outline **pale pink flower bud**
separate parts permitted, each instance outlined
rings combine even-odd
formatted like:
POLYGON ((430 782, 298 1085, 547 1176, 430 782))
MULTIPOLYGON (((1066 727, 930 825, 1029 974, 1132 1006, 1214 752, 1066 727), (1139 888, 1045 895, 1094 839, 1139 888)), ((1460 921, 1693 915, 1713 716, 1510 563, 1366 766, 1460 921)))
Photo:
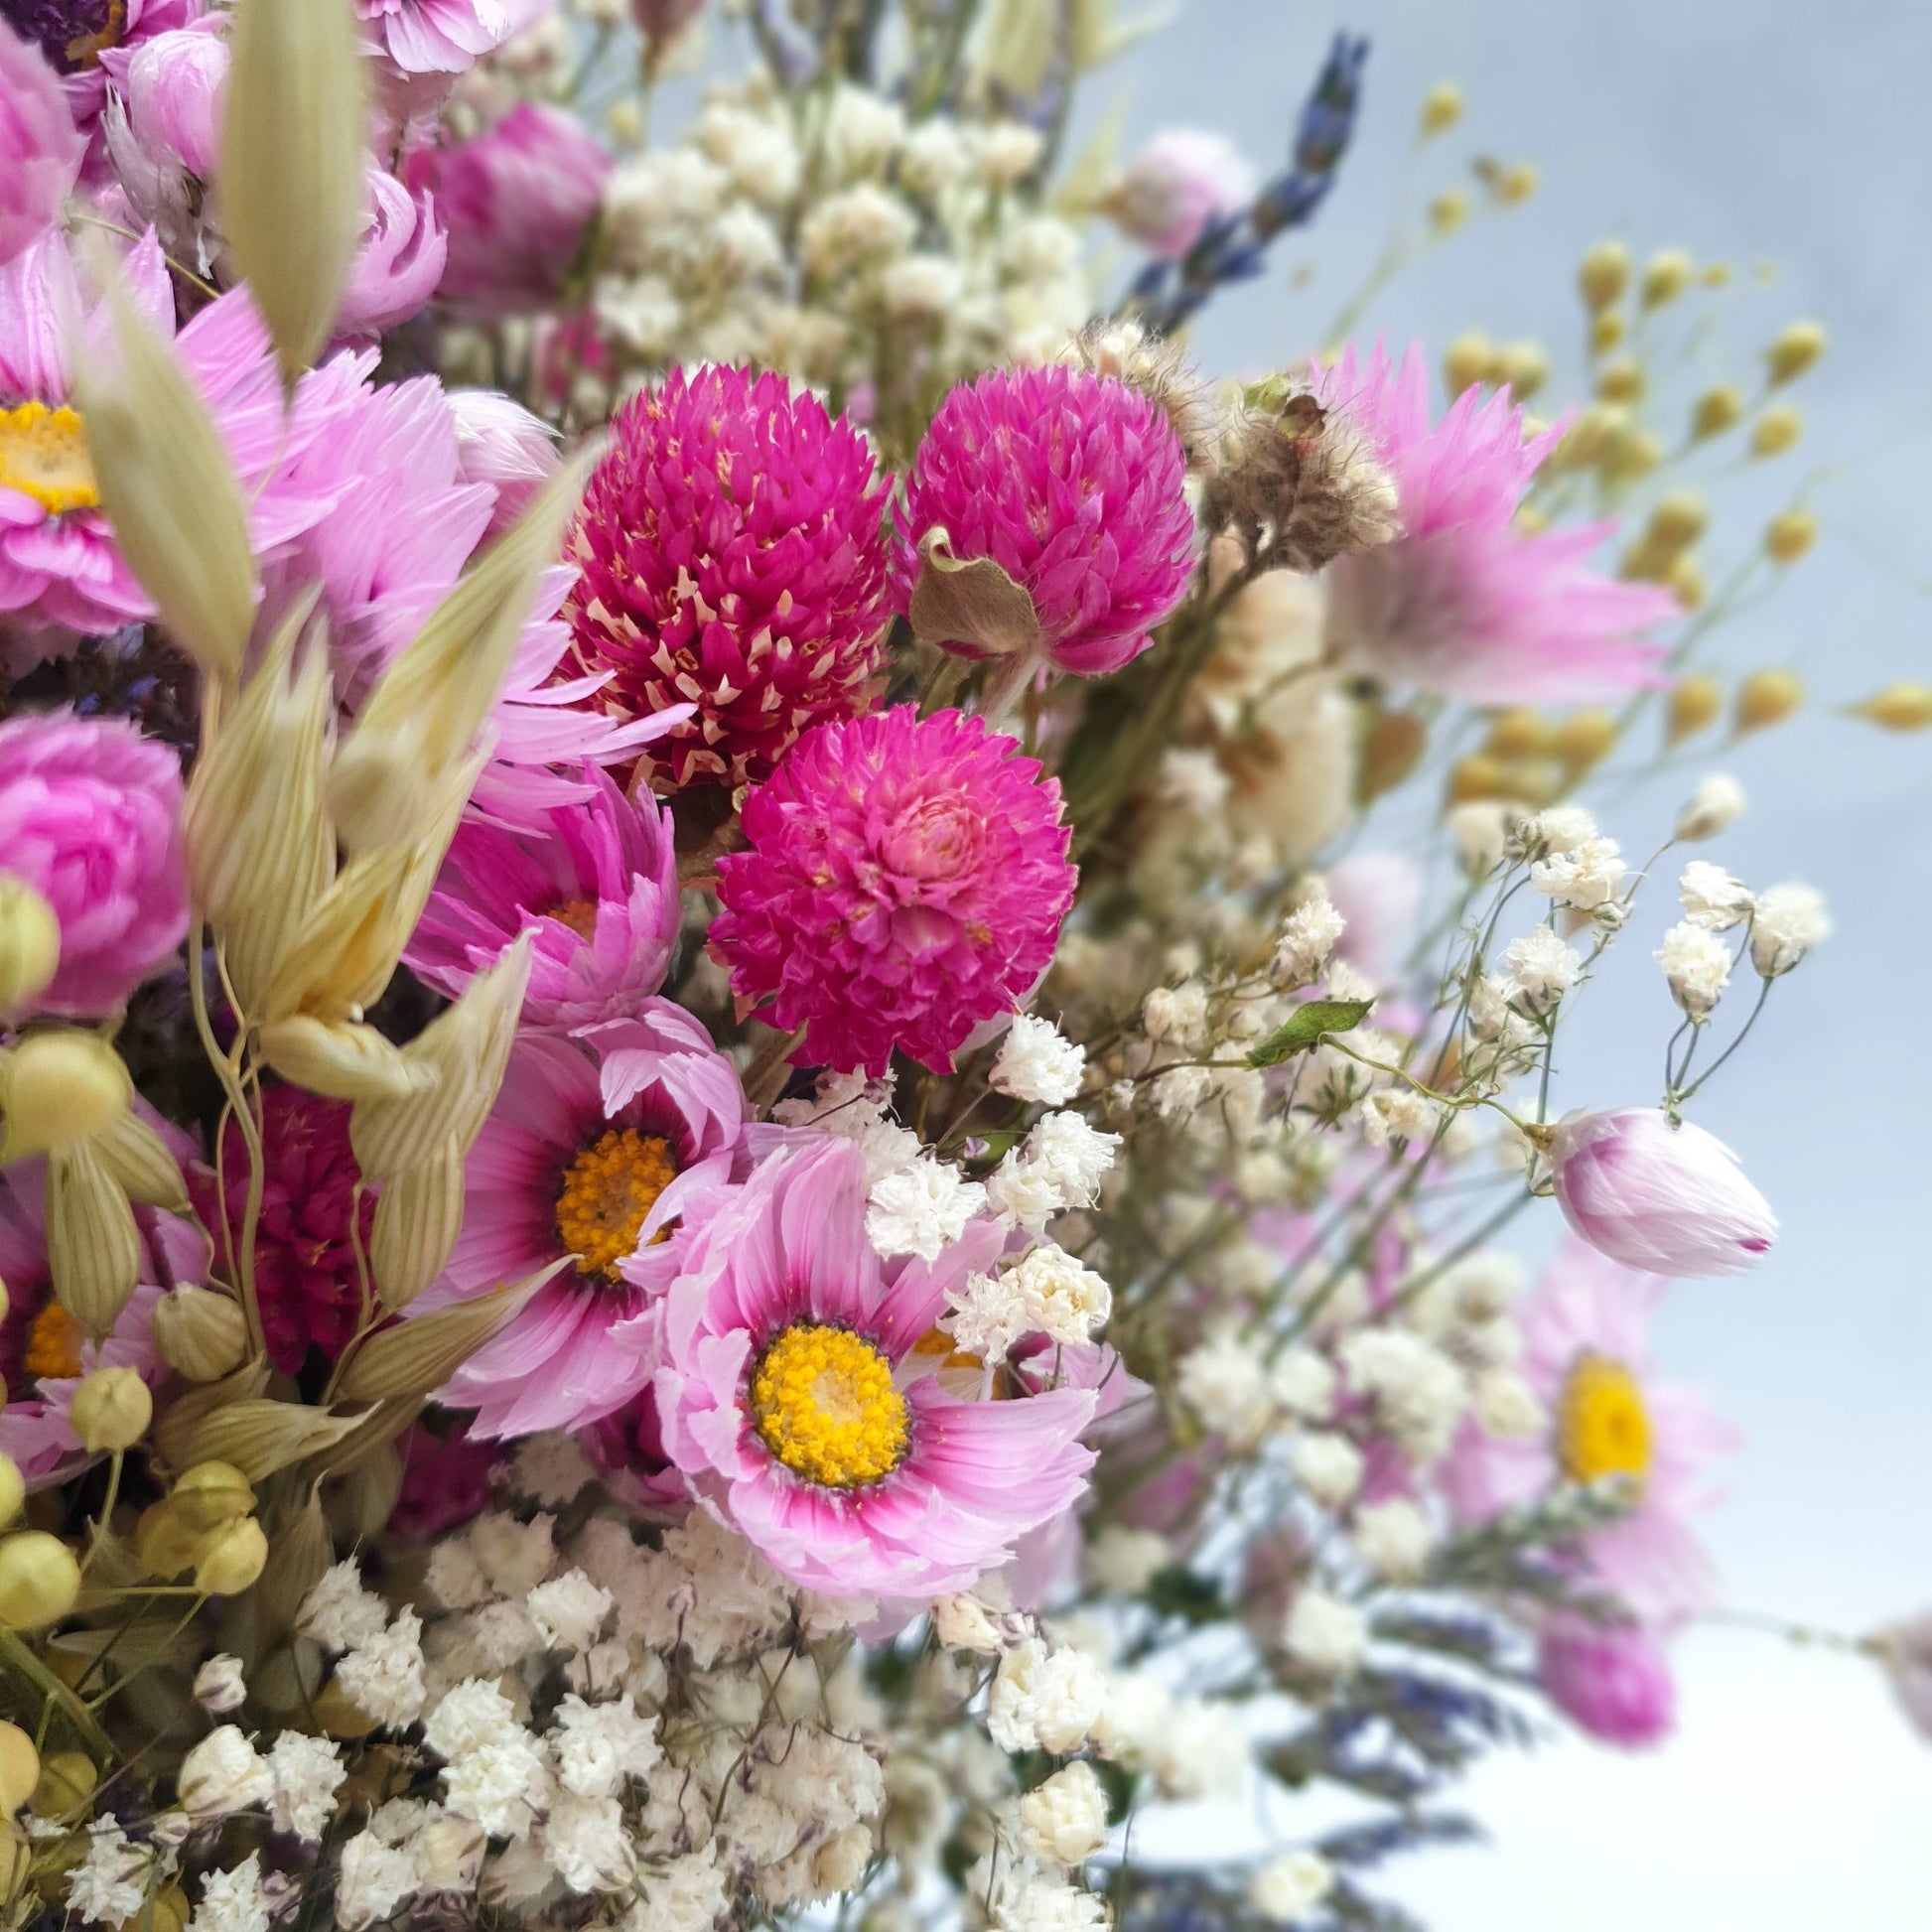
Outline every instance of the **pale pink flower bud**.
POLYGON ((1157 134, 1133 161, 1108 199, 1108 211, 1126 233, 1156 255, 1175 259, 1191 248, 1209 221, 1237 213, 1254 203, 1259 181, 1247 161, 1231 143, 1215 132, 1173 128, 1157 134))
POLYGON ((339 333, 347 336, 376 336, 414 317, 426 307, 444 275, 449 246, 429 192, 411 190, 372 162, 367 171, 362 234, 338 321, 339 333))
POLYGON ((73 124, 60 80, 37 50, 0 22, 0 265, 12 260, 59 219, 64 203, 74 184, 86 143, 73 124))
POLYGON ((1652 1109, 1627 1109, 1606 1113, 1572 1115, 1557 1125, 1548 1151, 1556 1195, 1571 1228, 1599 1252, 1633 1270, 1673 1278, 1741 1273, 1772 1246, 1779 1225, 1768 1203, 1744 1175, 1733 1153, 1705 1130, 1688 1123, 1673 1126, 1662 1112, 1652 1109))
POLYGON ((497 492, 485 542, 513 522, 560 465, 555 431, 505 395, 485 390, 451 390, 447 397, 457 427, 459 479, 464 483, 488 484, 497 492))
POLYGON ((143 155, 155 164, 178 169, 206 181, 214 177, 219 156, 222 101, 229 66, 229 49, 215 16, 196 25, 160 34, 134 48, 112 50, 101 60, 124 103, 128 126, 143 155))
POLYGON ((1603 1742, 1629 1751, 1659 1744, 1675 1728, 1676 1689, 1667 1659, 1655 1637, 1635 1625, 1598 1625, 1575 1616, 1559 1616, 1544 1629, 1538 1650, 1538 1674, 1552 1702, 1586 1732, 1603 1742))

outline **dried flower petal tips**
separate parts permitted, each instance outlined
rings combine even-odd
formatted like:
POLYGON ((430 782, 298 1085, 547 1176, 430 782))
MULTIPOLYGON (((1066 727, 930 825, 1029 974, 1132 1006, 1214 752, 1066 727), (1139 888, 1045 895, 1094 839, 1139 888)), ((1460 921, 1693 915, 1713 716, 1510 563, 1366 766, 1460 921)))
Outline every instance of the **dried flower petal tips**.
POLYGON ((763 780, 807 727, 867 709, 888 616, 883 515, 888 487, 861 433, 778 376, 710 365, 691 373, 674 369, 658 389, 636 396, 614 421, 612 446, 587 489, 573 552, 582 574, 569 606, 577 655, 585 670, 614 673, 605 702, 643 716, 688 704, 697 709, 644 755, 645 766, 658 789, 763 780))
POLYGON ((86 143, 73 125, 60 81, 36 46, 22 40, 4 20, 0 20, 0 263, 8 262, 59 219, 63 204, 74 185, 86 143))
POLYGON ((1006 1558, 1017 1538, 1071 1506, 1093 1458, 1077 1440, 1096 1407, 1093 1392, 1067 1388, 1004 1401, 965 1399, 941 1386, 947 1351, 920 1346, 970 1275, 991 1265, 1004 1239, 996 1225, 979 1221, 933 1262, 881 1263, 865 1239, 865 1156, 848 1142, 818 1136, 767 1161, 695 1238, 665 1302, 664 1365, 655 1382, 665 1449, 701 1493, 786 1578, 827 1595, 913 1598, 967 1587, 1006 1558))
MULTIPOLYGON (((1186 458, 1167 414, 1142 391, 1082 368, 997 369, 951 391, 925 434, 907 483, 894 575, 901 610, 914 610, 938 538, 951 561, 987 559, 1031 598, 1038 635, 1035 650, 1047 663, 1076 676, 1099 676, 1118 669, 1151 645, 1153 629, 1174 611, 1192 575, 1194 525, 1183 491, 1186 458)), ((929 640, 968 655, 986 655, 993 639, 933 634, 929 640)))
POLYGON ((894 1048, 942 1070, 977 1026, 1014 1010, 1046 970, 1074 886, 1058 783, 981 721, 949 710, 919 721, 909 707, 817 730, 802 740, 773 779, 748 796, 742 817, 749 850, 720 861, 721 910, 710 940, 743 1005, 768 1004, 768 1020, 780 1029, 806 1028, 802 1058, 843 1071, 884 1072, 894 1048))

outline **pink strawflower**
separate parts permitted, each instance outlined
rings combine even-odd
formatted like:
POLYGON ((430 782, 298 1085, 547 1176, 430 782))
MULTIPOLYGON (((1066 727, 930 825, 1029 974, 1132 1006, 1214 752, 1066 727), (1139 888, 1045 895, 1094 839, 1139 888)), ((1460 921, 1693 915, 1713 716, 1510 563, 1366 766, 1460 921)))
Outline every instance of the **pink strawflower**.
MULTIPOLYGON (((6 1382, 7 1404, 0 1416, 0 1452, 12 1457, 32 1491, 66 1481, 89 1460, 68 1418, 79 1379, 98 1368, 135 1367, 150 1386, 159 1386, 170 1374, 158 1354, 153 1331, 153 1310, 166 1291, 205 1280, 210 1259, 207 1241, 187 1221, 144 1207, 135 1210, 142 1248, 141 1281, 104 1340, 95 1343, 53 1298, 47 1259, 45 1209, 46 1162, 36 1159, 19 1163, 0 1175, 0 1278, 7 1290, 7 1308, 0 1319, 0 1374, 6 1382)), ((163 1127, 171 1145, 186 1145, 163 1127)))
POLYGON ((489 129, 464 142, 419 150, 409 161, 411 187, 432 192, 449 233, 449 255, 439 293, 471 313, 491 317, 542 309, 560 297, 615 164, 578 117, 552 106, 522 102, 489 129))
POLYGON ((493 1500, 493 1475, 506 1460, 501 1444, 474 1440, 466 1423, 438 1434, 418 1422, 396 1444, 405 1474, 388 1526, 391 1533, 412 1542, 424 1543, 455 1530, 482 1512, 493 1500))
POLYGON ((657 789, 763 780, 809 725, 852 715, 870 704, 888 617, 883 511, 889 488, 863 436, 781 375, 709 365, 691 372, 674 368, 658 388, 632 397, 612 424, 612 445, 587 490, 573 551, 583 572, 570 604, 577 653, 586 668, 616 672, 611 701, 646 716, 688 701, 698 709, 642 760, 657 789))
POLYGON ((677 1264, 678 1243, 731 1180, 744 1125, 744 1099, 736 1072, 694 1018, 665 1000, 645 1000, 637 1016, 596 1027, 582 1039, 526 1034, 513 1048, 501 1092, 466 1166, 467 1202, 463 1230, 442 1281, 417 1306, 426 1311, 566 1263, 502 1332, 469 1360, 437 1397, 446 1408, 479 1410, 472 1432, 483 1439, 584 1426, 626 1405, 646 1384, 655 1364, 648 1314, 677 1264))
POLYGON ((1113 189, 1106 204, 1108 213, 1127 234, 1156 256, 1178 259, 1192 247, 1209 221, 1237 214, 1252 205, 1260 188, 1254 169, 1222 134, 1182 127, 1157 133, 1137 155, 1113 189))
MULTIPOLYGON (((52 230, 0 270, 0 621, 34 632, 58 625, 82 634, 104 633, 154 616, 153 607, 121 555, 99 502, 81 416, 69 407, 68 316, 84 316, 83 339, 90 346, 104 339, 105 318, 85 305, 67 238, 52 230)), ((294 466, 313 429, 285 421, 280 380, 266 332, 245 291, 235 290, 203 310, 176 337, 175 350, 222 433, 249 507, 253 537, 261 549, 285 542, 316 519, 328 502, 296 478, 294 466)), ((163 333, 174 332, 174 290, 152 232, 127 252, 122 269, 135 308, 163 333)))
MULTIPOLYGON (((223 105, 230 55, 221 17, 209 15, 186 27, 161 33, 135 47, 120 47, 102 54, 101 65, 110 78, 121 125, 147 162, 209 182, 215 175, 219 156, 223 105)), ((113 105, 110 101, 108 143, 125 182, 122 147, 115 137, 113 105)))
POLYGON ((1688 1122, 1673 1126, 1658 1109, 1625 1109, 1606 1113, 1570 1115, 1558 1124, 1548 1154, 1557 1199, 1572 1229, 1599 1252, 1626 1267, 1674 1278, 1726 1275, 1744 1272, 1772 1247, 1779 1225, 1767 1201, 1744 1175, 1735 1154, 1706 1131, 1688 1122))
POLYGON ((1062 1389, 1006 1400, 969 1400, 940 1386, 941 1351, 918 1349, 971 1272, 989 1267, 1005 1242, 1000 1227, 977 1222, 934 1262, 881 1263, 864 1235, 868 1175, 863 1153, 846 1141, 817 1137, 768 1158, 692 1237, 663 1307, 663 1364, 655 1384, 665 1448, 702 1499, 795 1585, 830 1595, 909 1599, 966 1587, 1009 1555, 1017 1539, 1074 1505, 1094 1456, 1078 1440, 1095 1407, 1091 1390, 1062 1389))
POLYGON ((357 0, 359 16, 369 27, 380 51, 402 74, 462 74, 549 8, 530 4, 530 0, 357 0))
MULTIPOLYGON (((1152 644, 1151 631, 1176 607, 1192 575, 1193 517, 1184 496, 1185 457, 1166 413, 1137 388, 1085 370, 1056 366, 993 370, 950 391, 925 434, 907 482, 894 573, 900 609, 905 611, 922 564, 920 543, 942 529, 955 559, 990 558, 1030 593, 1042 635, 1040 655, 1063 672, 1091 677, 1117 670, 1152 644)), ((949 641, 947 647, 975 655, 971 639, 949 641)))
POLYGON ((0 721, 0 867, 30 884, 52 906, 60 925, 60 958, 54 980, 34 1003, 39 1011, 72 1017, 102 1016, 120 1006, 136 987, 172 960, 187 931, 189 912, 186 868, 181 828, 182 780, 178 756, 123 719, 82 719, 65 711, 0 721))
POLYGON ((487 485, 495 492, 491 520, 483 535, 487 542, 515 520, 559 467, 556 431, 520 405, 493 391, 458 389, 445 392, 457 430, 459 477, 464 483, 487 485))
POLYGON ((36 46, 22 40, 0 20, 0 264, 10 261, 60 220, 65 203, 74 186, 87 143, 72 122, 61 82, 36 46))
MULTIPOLYGON (((256 1285, 269 1360, 278 1373, 294 1376, 315 1348, 332 1363, 340 1357, 362 1320, 361 1289, 351 1233, 357 1227, 365 1256, 372 1235, 374 1194, 365 1194, 357 1209, 353 1191, 362 1178, 348 1139, 349 1105, 312 1095, 292 1086, 273 1085, 262 1096, 263 1190, 254 1259, 256 1285)), ((221 1145, 227 1225, 238 1236, 246 1211, 250 1173, 247 1146, 231 1120, 221 1145)), ((191 1194, 205 1226, 219 1227, 224 1202, 212 1167, 197 1166, 190 1173, 191 1194)))
POLYGON ((428 304, 445 272, 448 243, 438 208, 426 189, 414 192, 371 160, 365 173, 365 207, 358 250, 338 316, 337 331, 344 338, 376 337, 418 315, 428 304))
POLYGON ((976 1028, 1021 1006, 1048 965, 1075 884, 1058 784, 1013 739, 989 733, 983 720, 948 710, 920 720, 909 705, 883 714, 817 728, 802 739, 771 780, 748 795, 741 818, 748 849, 718 864, 721 910, 710 928, 711 945, 743 1007, 762 1004, 769 1023, 782 1031, 805 1027, 802 1061, 883 1074, 895 1047, 941 1071, 976 1028))
POLYGON ((1329 631, 1349 660, 1375 676, 1476 704, 1571 702, 1656 682, 1661 649, 1633 637, 1680 615, 1675 597, 1657 586, 1615 582, 1587 571, 1586 561, 1614 529, 1608 522, 1528 535, 1513 520, 1531 480, 1561 439, 1561 426, 1526 438, 1522 413, 1503 391, 1486 396, 1472 385, 1432 429, 1429 420, 1429 378, 1419 345, 1393 366, 1380 345, 1362 365, 1351 348, 1311 377, 1315 396, 1366 440, 1395 480, 1403 535, 1391 543, 1338 559, 1329 571, 1329 631))
POLYGON ((1711 1604, 1718 1594, 1715 1572, 1691 1524, 1711 1499, 1707 1476, 1716 1459, 1735 1447, 1736 1437, 1694 1392, 1656 1377, 1647 1330, 1666 1283, 1656 1277, 1632 1274, 1572 1239, 1559 1251, 1533 1296, 1516 1311, 1524 1346, 1521 1371, 1549 1413, 1548 1433, 1534 1438, 1492 1438, 1470 1421, 1438 1472, 1456 1519, 1473 1524, 1540 1500, 1563 1484, 1621 1485, 1630 1503, 1624 1514, 1584 1536, 1584 1587, 1607 1590, 1639 1621, 1656 1626, 1711 1604))
POLYGON ((634 1014, 662 983, 678 935, 680 908, 671 826, 647 792, 630 803, 599 767, 586 765, 582 774, 593 795, 587 804, 551 811, 546 833, 517 833, 473 820, 459 828, 432 896, 403 958, 416 974, 455 998, 477 973, 494 963, 523 929, 535 932, 533 965, 521 1015, 525 1027, 572 1030, 634 1014))
POLYGON ((1635 1624, 1595 1625, 1578 1615, 1554 1616, 1540 1632, 1537 1663, 1539 1680, 1554 1704, 1588 1735, 1624 1750, 1646 1749, 1661 1743, 1676 1726, 1676 1685, 1662 1646, 1654 1636, 1635 1624))

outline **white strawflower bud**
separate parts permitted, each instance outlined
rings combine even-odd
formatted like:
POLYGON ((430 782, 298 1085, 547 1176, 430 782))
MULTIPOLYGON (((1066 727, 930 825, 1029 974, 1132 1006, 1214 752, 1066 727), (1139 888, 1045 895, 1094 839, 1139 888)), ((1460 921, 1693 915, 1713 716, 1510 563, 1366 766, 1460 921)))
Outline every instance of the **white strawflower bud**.
POLYGON ((1036 1016, 1016 1014, 990 1072, 990 1083, 996 1091, 1020 1100, 1056 1107, 1063 1106, 1077 1095, 1085 1067, 1085 1049, 1064 1037, 1053 1022, 1036 1016))
POLYGON ((233 1655, 221 1654, 209 1659, 199 1668, 193 1684, 193 1696, 201 1708, 212 1715, 223 1715, 240 1708, 246 1700, 247 1692, 241 1660, 233 1655))
POLYGON ((220 1725, 186 1754, 177 1780, 178 1800, 181 1808, 197 1819, 216 1818, 269 1802, 275 1783, 270 1767, 236 1725, 220 1725))
POLYGON ((1079 1865, 1105 1844, 1108 1826, 1107 1795, 1091 1764, 1083 1760, 1065 1766, 1021 1799, 1022 1850, 1030 1857, 1066 1865, 1079 1865))
POLYGON ((1702 1021, 1715 1009, 1728 981, 1732 963, 1730 951, 1712 929, 1688 919, 1670 927, 1654 957, 1663 968, 1675 1002, 1693 1020, 1702 1021))
POLYGON ((1758 897, 1751 927, 1750 952, 1753 965, 1765 979, 1777 978, 1794 969, 1813 949, 1831 935, 1834 926, 1822 896, 1814 889, 1794 881, 1768 890, 1758 897))
POLYGON ((1746 801, 1741 787, 1734 778, 1721 773, 1707 776, 1699 785, 1680 813, 1675 830, 1677 839, 1689 842, 1714 837, 1729 827, 1743 811, 1746 801))
POLYGON ((1714 931, 1727 930, 1750 915, 1755 901, 1749 889, 1720 866, 1704 861, 1694 861, 1686 866, 1679 880, 1679 899, 1688 920, 1714 931))

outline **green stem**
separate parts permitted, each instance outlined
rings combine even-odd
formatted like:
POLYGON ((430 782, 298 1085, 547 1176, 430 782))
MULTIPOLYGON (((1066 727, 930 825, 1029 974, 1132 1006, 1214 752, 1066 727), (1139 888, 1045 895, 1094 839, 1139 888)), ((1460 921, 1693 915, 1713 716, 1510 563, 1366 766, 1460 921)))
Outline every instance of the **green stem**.
POLYGON ((0 1631, 0 1662, 22 1674, 62 1709, 81 1737, 108 1763, 118 1756, 112 1739, 98 1723, 83 1701, 44 1663, 40 1657, 13 1631, 0 1631))

